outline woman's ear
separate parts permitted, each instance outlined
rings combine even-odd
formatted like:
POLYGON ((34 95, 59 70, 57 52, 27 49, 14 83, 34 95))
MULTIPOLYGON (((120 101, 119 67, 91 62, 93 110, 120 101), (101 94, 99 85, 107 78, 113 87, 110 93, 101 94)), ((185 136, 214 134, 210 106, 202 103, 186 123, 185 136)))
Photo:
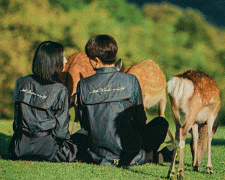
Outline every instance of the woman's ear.
POLYGON ((63 71, 65 71, 66 64, 67 62, 67 60, 64 55, 63 60, 63 71))

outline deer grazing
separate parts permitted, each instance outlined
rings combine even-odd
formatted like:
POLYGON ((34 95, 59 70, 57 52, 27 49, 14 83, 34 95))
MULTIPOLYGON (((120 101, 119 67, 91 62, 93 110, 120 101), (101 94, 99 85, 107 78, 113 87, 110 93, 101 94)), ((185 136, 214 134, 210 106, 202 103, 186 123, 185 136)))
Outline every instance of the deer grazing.
MULTIPOLYGON (((125 73, 130 73, 135 75, 138 79, 142 90, 143 102, 145 108, 148 108, 152 106, 157 103, 159 104, 159 116, 165 117, 164 113, 166 105, 166 80, 165 76, 156 63, 150 60, 149 60, 138 63, 131 67, 125 67, 126 71, 125 73)), ((78 81, 82 78, 84 78, 93 74, 96 72, 91 65, 88 58, 84 52, 74 53, 74 54, 70 55, 64 67, 64 71, 61 75, 60 79, 67 87, 69 91, 70 96, 76 93, 76 88, 78 81)), ((117 70, 121 70, 122 66, 121 59, 115 65, 117 70)), ((77 123, 75 120, 71 133, 75 132, 77 123)), ((169 129, 168 133, 173 143, 174 139, 169 129)))
POLYGON ((182 179, 184 170, 183 169, 184 148, 187 132, 190 132, 192 136, 191 145, 193 160, 192 164, 194 171, 198 171, 199 166, 202 158, 207 149, 208 150, 207 173, 209 174, 213 173, 212 169, 211 160, 211 145, 212 137, 216 130, 219 124, 213 126, 218 112, 220 108, 220 97, 218 85, 216 83, 213 78, 202 72, 198 70, 185 70, 175 75, 168 81, 167 85, 169 97, 170 97, 172 113, 176 127, 175 143, 175 147, 172 162, 168 174, 168 178, 172 178, 174 171, 175 163, 178 147, 179 149, 179 162, 177 174, 177 179, 182 179), (181 117, 182 113, 184 116, 184 121, 185 122, 181 123, 181 117))

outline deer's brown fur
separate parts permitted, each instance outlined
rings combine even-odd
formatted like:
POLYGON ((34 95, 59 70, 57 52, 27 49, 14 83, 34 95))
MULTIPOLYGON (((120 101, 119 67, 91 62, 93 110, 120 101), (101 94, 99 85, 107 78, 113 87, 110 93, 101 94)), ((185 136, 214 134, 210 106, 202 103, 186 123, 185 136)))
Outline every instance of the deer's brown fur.
POLYGON ((70 96, 76 93, 76 89, 78 81, 83 78, 87 77, 94 74, 96 72, 91 65, 87 56, 84 52, 78 52, 70 55, 67 61, 64 66, 64 71, 60 76, 61 81, 67 86, 69 93, 70 96))
POLYGON ((137 77, 141 87, 142 93, 143 103, 146 109, 159 102, 163 105, 160 106, 164 109, 161 110, 161 114, 158 115, 165 117, 164 110, 165 112, 166 102, 166 79, 164 74, 160 69, 158 65, 151 60, 147 60, 138 63, 129 68, 126 72, 127 73, 133 74, 137 77))

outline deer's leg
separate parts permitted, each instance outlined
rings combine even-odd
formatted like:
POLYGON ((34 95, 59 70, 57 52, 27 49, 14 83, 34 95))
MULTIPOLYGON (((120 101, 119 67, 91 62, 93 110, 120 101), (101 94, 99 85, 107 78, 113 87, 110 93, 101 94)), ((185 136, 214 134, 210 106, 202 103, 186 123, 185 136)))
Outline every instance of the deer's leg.
POLYGON ((165 118, 165 114, 166 102, 167 102, 166 97, 166 92, 165 91, 161 94, 163 94, 158 104, 158 115, 165 118))
POLYGON ((186 137, 183 137, 182 133, 183 129, 181 126, 179 129, 179 146, 178 144, 179 152, 179 161, 177 175, 177 179, 179 180, 183 178, 183 171, 184 173, 183 166, 184 150, 186 137))
POLYGON ((198 141, 198 157, 197 161, 199 167, 201 162, 201 161, 207 149, 207 124, 199 124, 198 131, 199 138, 198 141))
MULTIPOLYGON (((171 178, 173 175, 174 174, 175 162, 177 154, 177 151, 179 139, 179 135, 180 121, 180 113, 178 109, 175 105, 174 103, 171 103, 171 106, 173 118, 176 125, 175 143, 175 147, 174 149, 172 161, 168 174, 167 178, 171 178)), ((171 102, 173 101, 172 97, 171 99, 171 102)))
MULTIPOLYGON (((162 97, 159 102, 158 105, 158 115, 165 118, 165 114, 166 102, 167 102, 166 97, 166 93, 164 90, 162 97)), ((174 143, 174 138, 169 128, 168 127, 168 132, 167 132, 172 142, 173 145, 174 143)))
POLYGON ((178 169, 177 177, 178 179, 182 179, 184 170, 183 167, 184 150, 186 138, 188 132, 192 127, 194 123, 198 113, 201 108, 201 104, 199 102, 199 97, 192 99, 192 100, 189 104, 185 105, 190 107, 188 108, 183 110, 185 114, 185 120, 183 125, 181 129, 180 127, 180 137, 179 141, 180 155, 178 169))
POLYGON ((77 106, 74 106, 75 113, 75 117, 72 128, 71 134, 74 134, 76 132, 76 128, 78 121, 78 111, 77 106))
POLYGON ((213 173, 212 169, 211 158, 211 148, 212 134, 212 126, 213 126, 211 122, 208 124, 207 131, 207 144, 208 154, 207 159, 208 157, 207 162, 206 170, 207 168, 207 174, 211 174, 213 173))
POLYGON ((173 156, 170 168, 168 174, 167 178, 171 178, 172 177, 174 173, 175 163, 177 155, 178 146, 179 138, 178 140, 179 136, 178 137, 179 133, 178 131, 178 134, 176 130, 175 144, 174 153, 173 151, 173 156))
POLYGON ((192 141, 193 145, 192 147, 193 149, 193 160, 192 165, 193 163, 193 169, 194 171, 198 171, 199 170, 198 167, 199 163, 198 165, 198 141, 199 137, 198 132, 198 124, 194 124, 192 127, 192 137, 193 143, 192 141))
POLYGON ((174 145, 175 141, 173 136, 169 128, 168 127, 168 132, 167 132, 171 139, 172 144, 174 145))
MULTIPOLYGON (((160 100, 159 99, 158 108, 158 115, 165 118, 165 114, 166 102, 167 102, 166 97, 166 93, 165 90, 162 94, 162 96, 160 100)), ((174 143, 174 138, 169 128, 168 127, 168 132, 167 132, 170 137, 170 138, 172 142, 173 145, 174 143)))
POLYGON ((194 163, 195 151, 196 151, 193 138, 194 138, 193 135, 194 131, 193 133, 193 126, 191 130, 192 138, 190 145, 192 153, 193 166, 193 170, 196 171, 198 171, 198 167, 199 167, 202 159, 206 151, 207 147, 207 124, 198 124, 198 132, 197 147, 198 145, 197 150, 197 160, 196 164, 194 163), (197 166, 196 167, 195 169, 195 164, 196 165, 199 165, 197 166))
POLYGON ((208 154, 207 167, 206 165, 207 170, 207 174, 211 174, 213 173, 211 161, 211 146, 212 136, 213 126, 215 119, 217 115, 217 113, 220 107, 219 103, 214 109, 211 115, 208 120, 207 135, 207 144, 208 154))
POLYGON ((76 130, 76 128, 77 122, 75 121, 74 120, 71 132, 71 134, 74 134, 76 130))

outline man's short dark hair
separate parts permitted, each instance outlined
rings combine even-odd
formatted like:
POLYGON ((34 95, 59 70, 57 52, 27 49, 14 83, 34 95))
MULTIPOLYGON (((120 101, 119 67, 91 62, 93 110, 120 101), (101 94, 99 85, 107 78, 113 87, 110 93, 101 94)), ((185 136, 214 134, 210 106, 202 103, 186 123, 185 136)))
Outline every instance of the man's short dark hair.
POLYGON ((59 74, 63 71, 64 48, 62 44, 56 42, 48 41, 43 41, 37 48, 33 59, 32 70, 33 74, 34 72, 34 76, 37 81, 42 84, 51 84, 55 83, 60 82, 59 78, 59 74))
POLYGON ((97 57, 105 64, 110 64, 114 63, 116 59, 116 55, 118 50, 117 44, 114 38, 108 35, 98 35, 98 36, 91 38, 87 43, 85 47, 85 52, 89 58, 93 59, 97 57))

